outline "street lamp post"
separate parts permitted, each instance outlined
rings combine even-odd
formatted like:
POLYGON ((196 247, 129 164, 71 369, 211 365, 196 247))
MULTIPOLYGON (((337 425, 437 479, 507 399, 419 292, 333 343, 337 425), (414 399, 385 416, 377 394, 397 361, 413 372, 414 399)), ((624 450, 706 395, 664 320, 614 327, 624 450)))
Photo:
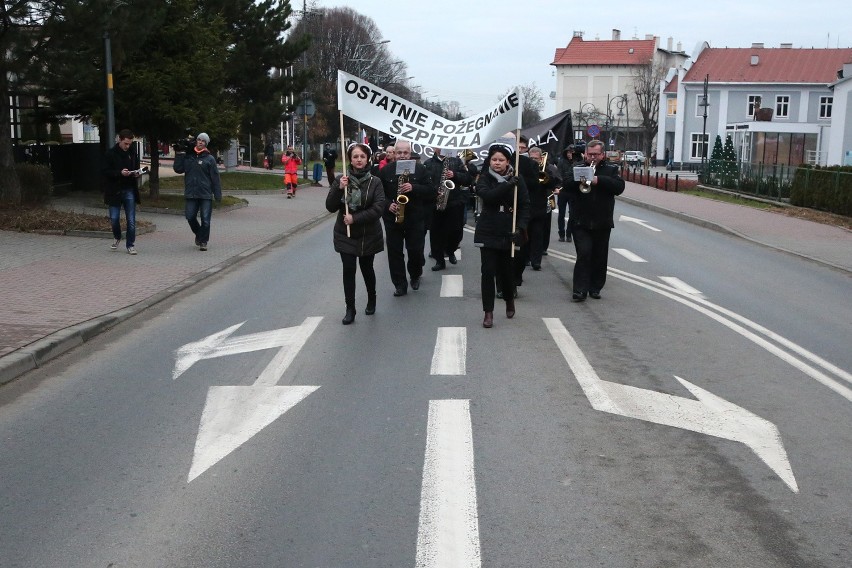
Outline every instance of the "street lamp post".
POLYGON ((106 148, 111 147, 115 142, 114 96, 112 68, 111 49, 110 37, 108 29, 104 33, 105 65, 106 91, 106 104, 107 138, 106 148))
POLYGON ((707 136, 706 132, 707 114, 707 108, 709 107, 708 96, 708 89, 709 73, 705 77, 703 85, 703 94, 699 104, 703 109, 703 123, 701 145, 701 167, 702 175, 705 174, 704 169, 707 151, 707 136))
POLYGON ((617 146, 618 127, 620 126, 621 118, 625 116, 624 110, 627 105, 627 95, 623 94, 612 98, 609 100, 607 108, 607 114, 609 123, 613 125, 614 132, 613 137, 614 147, 617 146), (613 116, 611 105, 615 102, 618 110, 617 114, 613 116))

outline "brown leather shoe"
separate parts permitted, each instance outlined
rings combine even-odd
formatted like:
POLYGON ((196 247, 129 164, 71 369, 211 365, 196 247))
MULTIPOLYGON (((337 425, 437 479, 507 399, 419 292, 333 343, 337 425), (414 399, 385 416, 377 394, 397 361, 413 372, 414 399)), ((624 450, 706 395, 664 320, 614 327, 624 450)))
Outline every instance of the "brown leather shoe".
POLYGON ((485 312, 484 318, 483 320, 483 324, 482 324, 484 328, 491 328, 493 325, 493 312, 485 312))
POLYGON ((510 319, 514 317, 515 313, 515 309, 514 298, 510 299, 506 299, 506 316, 510 319))

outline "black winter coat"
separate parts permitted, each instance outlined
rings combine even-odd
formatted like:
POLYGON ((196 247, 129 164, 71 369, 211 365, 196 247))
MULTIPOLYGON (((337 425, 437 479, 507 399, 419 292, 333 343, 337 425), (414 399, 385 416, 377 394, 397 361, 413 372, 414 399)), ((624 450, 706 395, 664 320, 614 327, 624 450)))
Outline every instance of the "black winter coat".
POLYGON ((380 219, 386 207, 384 190, 381 182, 376 176, 371 176, 366 191, 362 190, 361 205, 357 210, 349 210, 353 217, 353 224, 349 226, 350 230, 350 237, 346 233, 346 226, 343 221, 345 210, 343 201, 344 191, 340 186, 340 181, 342 176, 338 176, 333 182, 326 199, 326 209, 330 212, 338 212, 337 219, 333 231, 333 240, 335 252, 349 254, 357 256, 367 256, 376 254, 384 250, 384 244, 383 233, 380 219))
POLYGON ((458 203, 464 203, 466 197, 461 188, 471 186, 473 179, 464 163, 458 157, 444 157, 444 161, 433 157, 423 163, 430 175, 430 178, 435 187, 437 197, 445 160, 448 161, 448 170, 453 172, 453 176, 451 180, 455 186, 448 197, 448 206, 458 203))
POLYGON ((579 181, 573 181, 573 171, 571 178, 563 181, 563 191, 568 191, 569 215, 569 224, 592 230, 608 227, 614 228, 614 196, 622 194, 625 188, 625 182, 619 175, 619 167, 607 161, 596 164, 595 173, 598 179, 597 184, 592 185, 590 193, 582 193, 579 189, 579 181))
POLYGON ((102 172, 105 178, 104 189, 104 203, 113 206, 121 205, 121 195, 123 190, 133 190, 135 200, 137 204, 141 203, 138 187, 137 178, 133 176, 122 176, 121 171, 125 168, 132 171, 139 169, 139 157, 131 151, 124 152, 117 144, 106 152, 102 172))
MULTIPOLYGON (((486 166, 480 174, 476 186, 476 196, 482 199, 482 210, 476 225, 474 243, 476 247, 511 250, 512 244, 512 209, 514 194, 514 184, 509 182, 499 182, 490 174, 490 170, 486 166)), ((529 196, 525 182, 521 176, 517 184, 517 212, 516 225, 517 229, 525 231, 528 225, 530 214, 529 196)))

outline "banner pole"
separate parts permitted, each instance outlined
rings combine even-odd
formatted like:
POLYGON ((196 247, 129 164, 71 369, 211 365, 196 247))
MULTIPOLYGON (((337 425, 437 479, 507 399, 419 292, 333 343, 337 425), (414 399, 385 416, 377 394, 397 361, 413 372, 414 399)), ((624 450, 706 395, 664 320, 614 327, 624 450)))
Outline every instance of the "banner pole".
MULTIPOLYGON (((516 183, 514 187, 512 219, 512 230, 513 236, 516 230, 517 220, 518 182, 516 183)), ((515 175, 520 181, 519 162, 520 156, 519 152, 520 128, 517 128, 515 132, 516 144, 515 151, 516 149, 515 162, 515 175)), ((510 258, 515 258, 515 249, 514 242, 512 242, 510 258)))
MULTIPOLYGON (((346 176, 346 154, 344 130, 344 115, 340 111, 339 115, 341 138, 341 153, 343 164, 343 175, 346 176)), ((348 202, 348 183, 344 191, 344 197, 345 215, 349 215, 348 202)), ((351 237, 350 226, 346 224, 346 229, 347 237, 351 237)))

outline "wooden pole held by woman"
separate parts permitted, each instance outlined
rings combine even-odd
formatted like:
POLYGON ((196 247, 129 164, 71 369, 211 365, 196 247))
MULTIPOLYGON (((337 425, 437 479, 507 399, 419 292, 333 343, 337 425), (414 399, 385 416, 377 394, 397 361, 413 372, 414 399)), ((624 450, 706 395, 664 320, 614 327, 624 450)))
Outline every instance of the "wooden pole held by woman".
MULTIPOLYGON (((341 151, 343 163, 343 176, 347 176, 346 149, 344 131, 344 116, 341 111, 339 114, 341 137, 341 151)), ((345 215, 349 215, 348 200, 349 191, 347 185, 344 189, 344 197, 345 215)), ((347 237, 351 237, 350 225, 346 226, 347 237)))

